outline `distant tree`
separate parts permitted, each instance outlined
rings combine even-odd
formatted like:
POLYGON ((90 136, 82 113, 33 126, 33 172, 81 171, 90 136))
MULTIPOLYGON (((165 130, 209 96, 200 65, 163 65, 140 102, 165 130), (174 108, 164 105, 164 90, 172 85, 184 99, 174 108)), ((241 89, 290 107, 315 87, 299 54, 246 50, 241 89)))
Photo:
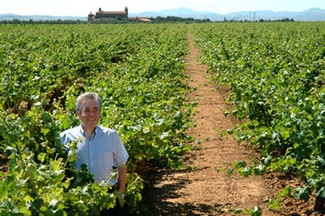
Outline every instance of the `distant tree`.
POLYGON ((210 19, 202 19, 186 18, 178 17, 174 16, 170 16, 164 17, 159 16, 155 18, 149 18, 155 23, 172 23, 177 22, 190 23, 194 23, 211 22, 210 19))
POLYGON ((22 22, 18 19, 13 19, 12 22, 14 24, 20 24, 22 22))

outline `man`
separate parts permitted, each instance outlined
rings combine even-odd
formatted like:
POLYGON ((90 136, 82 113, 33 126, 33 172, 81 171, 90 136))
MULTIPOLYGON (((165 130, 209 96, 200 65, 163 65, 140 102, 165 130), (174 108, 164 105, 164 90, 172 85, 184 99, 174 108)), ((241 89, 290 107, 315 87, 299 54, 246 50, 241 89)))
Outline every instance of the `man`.
POLYGON ((117 167, 118 174, 118 178, 117 180, 119 191, 124 192, 125 188, 127 168, 126 167, 126 162, 128 158, 128 154, 118 134, 113 130, 103 127, 97 125, 100 118, 101 106, 102 102, 98 94, 90 92, 91 93, 84 93, 77 98, 76 111, 78 118, 81 122, 80 126, 65 131, 60 134, 60 139, 63 144, 66 145, 72 141, 78 141, 77 148, 77 161, 75 162, 75 166, 80 169, 82 164, 88 164, 88 171, 94 175, 94 180, 97 182, 105 182, 112 186, 117 182, 111 178, 111 174, 113 166, 117 167))

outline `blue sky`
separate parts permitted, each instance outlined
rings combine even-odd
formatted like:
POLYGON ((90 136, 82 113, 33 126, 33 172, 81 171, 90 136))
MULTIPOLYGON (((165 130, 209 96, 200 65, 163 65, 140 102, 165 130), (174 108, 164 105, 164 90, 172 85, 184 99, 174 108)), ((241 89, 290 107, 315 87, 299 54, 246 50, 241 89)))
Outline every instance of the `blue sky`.
POLYGON ((114 0, 116 1, 110 0, 0 0, 0 14, 7 13, 13 13, 23 15, 52 15, 63 16, 67 15, 78 16, 86 16, 91 10, 94 14, 100 6, 104 10, 123 10, 126 5, 129 9, 129 13, 134 13, 150 11, 157 11, 165 9, 171 9, 181 7, 187 7, 194 10, 199 11, 205 10, 222 14, 239 11, 267 10, 280 11, 302 11, 314 7, 325 9, 325 0, 114 0))

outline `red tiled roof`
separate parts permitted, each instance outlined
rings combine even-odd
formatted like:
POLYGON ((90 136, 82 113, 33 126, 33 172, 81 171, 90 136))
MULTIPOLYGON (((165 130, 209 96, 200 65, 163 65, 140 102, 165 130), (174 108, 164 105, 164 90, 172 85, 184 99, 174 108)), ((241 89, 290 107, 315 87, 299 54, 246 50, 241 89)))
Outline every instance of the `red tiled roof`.
POLYGON ((146 22, 150 22, 152 21, 148 18, 138 18, 142 21, 146 22))
POLYGON ((146 22, 151 22, 151 20, 147 17, 128 17, 128 20, 138 20, 146 22))
POLYGON ((126 14, 126 12, 124 11, 99 11, 101 12, 96 12, 96 14, 126 14))

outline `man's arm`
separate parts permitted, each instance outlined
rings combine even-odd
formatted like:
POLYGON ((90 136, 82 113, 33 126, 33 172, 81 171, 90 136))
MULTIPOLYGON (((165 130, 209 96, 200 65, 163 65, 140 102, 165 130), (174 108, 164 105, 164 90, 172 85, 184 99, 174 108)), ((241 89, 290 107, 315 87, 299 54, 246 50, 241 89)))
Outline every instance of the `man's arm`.
POLYGON ((124 192, 126 183, 126 179, 127 169, 126 165, 120 165, 118 168, 118 181, 119 191, 124 192))

